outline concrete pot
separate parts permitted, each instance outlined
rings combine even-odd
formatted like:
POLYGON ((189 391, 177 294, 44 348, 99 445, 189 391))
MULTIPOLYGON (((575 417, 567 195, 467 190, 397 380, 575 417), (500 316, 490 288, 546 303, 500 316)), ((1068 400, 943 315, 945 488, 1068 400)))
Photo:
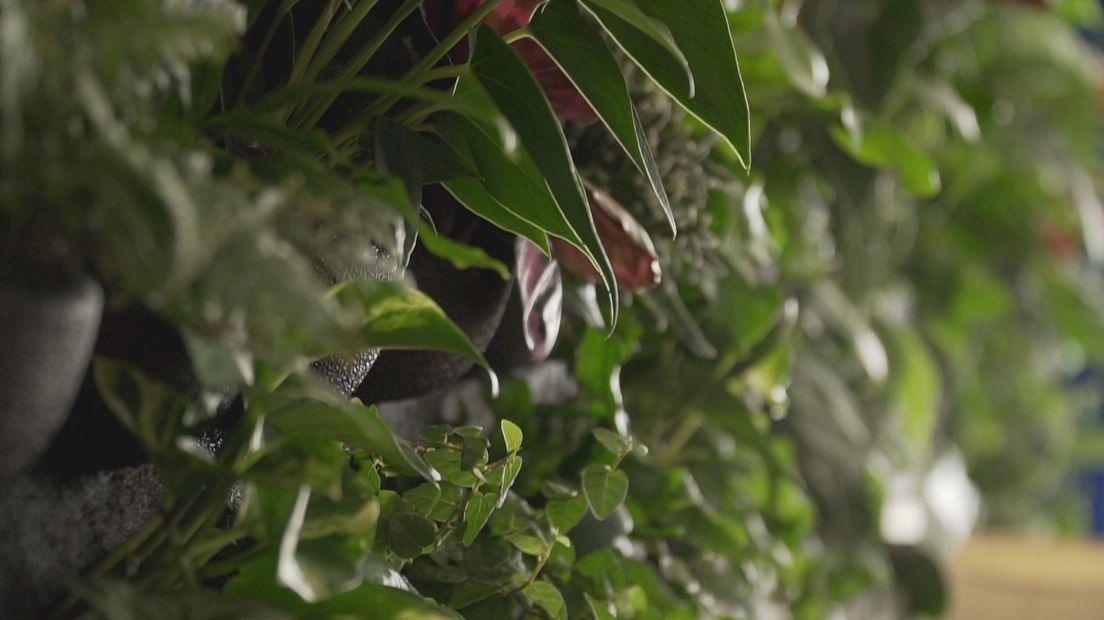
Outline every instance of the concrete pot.
POLYGON ((38 289, 22 287, 0 282, 0 485, 5 485, 26 468, 45 450, 67 417, 91 357, 103 311, 103 292, 100 286, 89 278, 69 284, 38 289))

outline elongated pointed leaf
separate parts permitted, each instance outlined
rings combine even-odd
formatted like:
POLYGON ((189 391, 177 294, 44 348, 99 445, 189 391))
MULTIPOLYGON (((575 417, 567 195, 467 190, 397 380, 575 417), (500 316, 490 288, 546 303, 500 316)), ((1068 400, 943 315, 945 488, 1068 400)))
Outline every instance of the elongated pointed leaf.
POLYGON ((694 77, 690 69, 688 61, 676 42, 669 28, 661 22, 645 14, 633 0, 582 0, 584 6, 591 11, 599 10, 623 22, 630 27, 638 31, 657 45, 661 50, 666 52, 679 66, 685 75, 686 85, 686 93, 691 96, 695 93, 694 77))
POLYGON ((533 17, 529 27, 537 41, 561 68, 594 110, 638 168, 648 179, 666 215, 674 234, 676 226, 667 195, 619 66, 602 40, 582 16, 576 0, 553 0, 533 17))
POLYGON ((566 139, 554 112, 536 80, 521 59, 493 30, 484 26, 479 29, 471 64, 474 75, 515 130, 521 143, 541 172, 565 220, 580 243, 580 247, 600 271, 608 296, 610 325, 616 324, 619 297, 613 269, 596 232, 582 184, 570 155, 566 139))
POLYGON ((449 114, 437 121, 440 134, 457 152, 467 154, 480 175, 480 179, 457 179, 444 184, 457 198, 476 213, 502 227, 526 236, 543 249, 548 247, 546 233, 565 238, 577 245, 583 243, 565 218, 536 165, 526 152, 516 148, 511 155, 509 146, 498 141, 482 127, 463 117, 449 114), (492 201, 487 201, 485 194, 490 194, 492 201), (482 187, 485 192, 481 193, 477 187, 482 187))
POLYGON ((687 91, 681 66, 651 38, 632 25, 600 6, 597 0, 588 0, 586 5, 629 56, 663 89, 673 96, 682 107, 720 135, 735 149, 741 163, 746 169, 750 164, 750 113, 739 66, 735 53, 725 10, 720 0, 624 0, 633 2, 649 16, 660 21, 669 28, 679 48, 684 53, 694 77, 694 91, 687 91))

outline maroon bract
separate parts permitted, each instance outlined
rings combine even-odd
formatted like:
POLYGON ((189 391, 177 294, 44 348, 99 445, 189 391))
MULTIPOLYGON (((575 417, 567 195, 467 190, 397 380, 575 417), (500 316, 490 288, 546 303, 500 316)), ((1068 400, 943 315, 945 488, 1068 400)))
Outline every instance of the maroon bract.
MULTIPOLYGON (((609 257, 619 284, 628 289, 636 291, 647 291, 658 285, 661 279, 661 270, 653 243, 645 230, 612 196, 601 190, 588 188, 587 193, 596 230, 609 257)), ((552 237, 555 257, 567 270, 592 280, 598 279, 598 273, 583 253, 562 239, 552 237)))
MULTIPOLYGON (((513 48, 527 65, 541 86, 555 111, 561 119, 584 125, 595 123, 599 119, 589 104, 555 62, 534 40, 526 38, 512 44, 513 48)), ((423 14, 430 29, 438 36, 442 36, 453 28, 468 15, 483 4, 485 0, 429 0, 423 6, 423 14)), ((485 24, 503 35, 527 26, 542 0, 502 0, 484 20, 485 24)), ((458 56, 466 55, 466 43, 462 43, 449 57, 455 62, 458 56)))
POLYGON ((549 356, 558 336, 562 313, 562 280, 557 262, 544 254, 537 246, 525 238, 519 237, 516 243, 516 258, 517 280, 522 308, 524 338, 532 361, 541 362, 549 356))

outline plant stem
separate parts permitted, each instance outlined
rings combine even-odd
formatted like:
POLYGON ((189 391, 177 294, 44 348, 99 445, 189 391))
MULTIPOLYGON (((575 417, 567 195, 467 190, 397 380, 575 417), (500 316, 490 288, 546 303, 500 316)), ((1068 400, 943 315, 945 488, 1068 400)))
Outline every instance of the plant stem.
POLYGON ((253 63, 239 91, 235 105, 237 107, 244 105, 246 96, 260 72, 263 65, 263 59, 283 19, 300 0, 284 0, 277 8, 273 20, 258 49, 253 63))
POLYGON ((530 36, 532 33, 528 27, 521 27, 502 36, 503 39, 506 43, 511 44, 523 38, 530 36))
MULTIPOLYGON (((452 31, 410 69, 400 80, 402 84, 416 84, 422 75, 428 71, 447 55, 458 43, 490 13, 495 9, 501 0, 489 0, 470 14, 452 31)), ((353 139, 378 117, 386 113, 402 97, 395 95, 380 97, 370 106, 351 120, 339 131, 335 133, 334 142, 339 146, 353 139)))
POLYGON ((376 4, 377 0, 361 0, 339 23, 337 27, 325 37, 321 48, 311 61, 303 76, 303 81, 309 83, 313 82, 320 72, 331 62, 338 52, 348 41, 352 34, 376 4))
POLYGON ((297 52, 288 80, 288 86, 298 83, 303 76, 314 57, 316 51, 336 11, 338 0, 329 0, 305 41, 301 50, 297 52))
MULTIPOLYGON (((338 79, 348 79, 356 76, 401 23, 407 17, 422 4, 422 0, 406 0, 364 46, 342 72, 338 79)), ((322 97, 311 107, 301 114, 294 114, 289 125, 298 132, 305 132, 313 129, 318 122, 338 97, 338 94, 329 94, 322 97)))

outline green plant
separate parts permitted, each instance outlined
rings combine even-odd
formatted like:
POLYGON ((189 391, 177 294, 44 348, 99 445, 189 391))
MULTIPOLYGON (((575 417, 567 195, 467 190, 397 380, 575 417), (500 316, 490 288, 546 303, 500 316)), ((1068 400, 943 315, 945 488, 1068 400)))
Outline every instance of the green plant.
POLYGON ((908 542, 924 556, 941 550, 935 536, 887 541, 879 526, 886 480, 925 473, 955 445, 988 501, 990 524, 1054 521, 1049 490, 1066 474, 1056 459, 1072 450, 1079 399, 1061 380, 1085 360, 1100 362, 1099 296, 1068 255, 1082 233, 1091 259, 1101 259, 1096 190, 1099 75, 1070 24, 1098 20, 1089 3, 1066 2, 1059 13, 979 2, 743 2, 644 0, 301 2, 4 0, 0 49, 3 161, 0 172, 0 276, 92 273, 117 303, 142 303, 182 332, 204 393, 191 400, 117 360, 96 359, 95 379, 113 412, 132 430, 166 482, 164 511, 76 583, 59 616, 76 606, 107 616, 189 609, 197 616, 318 617, 753 617, 768 605, 811 619, 848 606, 938 613, 943 595, 911 580, 894 545, 908 542), (574 247, 583 277, 568 276, 563 336, 552 356, 569 366, 575 390, 551 403, 520 378, 507 376, 490 404, 501 420, 494 429, 430 426, 413 442, 396 436, 371 406, 337 397, 308 368, 311 360, 373 348, 440 348, 489 364, 432 300, 398 280, 412 239, 461 268, 509 269, 483 252, 441 236, 417 211, 424 186, 441 183, 466 209, 562 258, 574 247), (656 251, 666 279, 651 293, 617 286, 619 247, 596 226, 588 186, 609 192, 637 222, 633 238, 656 251), (240 390, 245 412, 216 457, 197 448, 194 431, 213 414, 210 394, 240 390), (333 284, 317 274, 318 262, 388 276, 333 284), (401 30, 413 23, 426 37, 405 47, 401 30), (222 518, 230 492, 243 494, 229 524, 222 518))

